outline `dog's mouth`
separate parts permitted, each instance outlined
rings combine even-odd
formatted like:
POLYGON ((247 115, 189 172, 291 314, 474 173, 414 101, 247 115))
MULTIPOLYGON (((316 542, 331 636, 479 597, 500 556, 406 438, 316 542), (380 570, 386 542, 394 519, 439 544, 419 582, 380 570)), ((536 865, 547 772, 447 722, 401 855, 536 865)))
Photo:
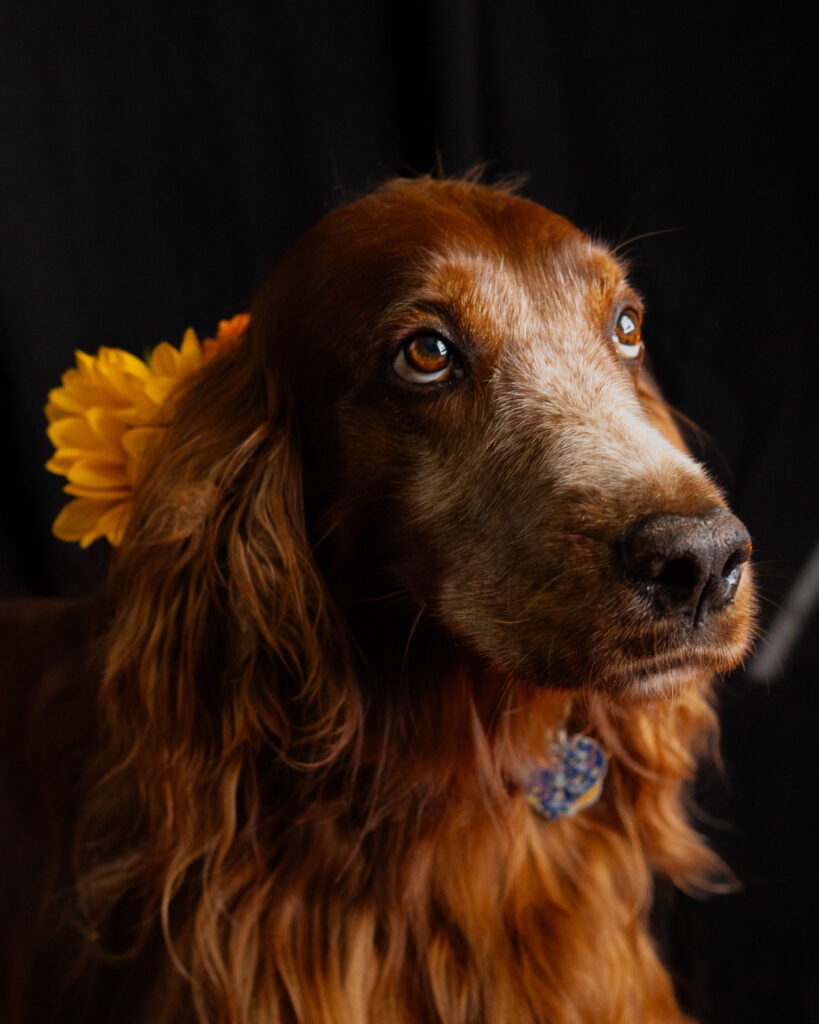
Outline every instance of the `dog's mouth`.
POLYGON ((673 639, 668 638, 655 651, 623 652, 622 658, 614 661, 607 660, 601 678, 601 685, 628 695, 650 697, 683 688, 695 680, 725 673, 736 667, 747 650, 748 642, 747 631, 741 622, 732 629, 714 630, 709 637, 694 637, 688 632, 673 639))
POLYGON ((591 630, 587 635, 563 638, 563 643, 551 643, 523 658, 518 674, 547 687, 566 689, 590 689, 637 698, 655 696, 684 687, 698 679, 724 673, 736 667, 747 650, 749 634, 748 616, 733 609, 725 609, 708 624, 697 628, 655 620, 639 625, 635 623, 625 632, 603 627, 591 630))

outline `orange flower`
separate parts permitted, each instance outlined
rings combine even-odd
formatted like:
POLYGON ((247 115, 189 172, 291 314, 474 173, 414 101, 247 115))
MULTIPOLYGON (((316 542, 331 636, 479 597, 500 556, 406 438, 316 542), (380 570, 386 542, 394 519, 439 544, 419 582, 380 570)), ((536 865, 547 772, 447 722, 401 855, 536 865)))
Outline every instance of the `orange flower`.
POLYGON ((224 353, 237 346, 245 336, 250 320, 250 314, 244 313, 235 316, 229 320, 220 320, 216 338, 206 338, 203 343, 204 362, 208 363, 217 356, 224 353))
POLYGON ((75 498, 62 509, 51 529, 58 538, 78 542, 84 548, 103 535, 114 547, 120 542, 130 515, 132 493, 145 452, 160 439, 167 414, 161 411, 178 384, 212 360, 242 341, 250 317, 245 314, 220 322, 217 338, 205 340, 204 350, 192 328, 186 332, 179 350, 164 341, 155 348, 146 362, 121 349, 101 348, 96 357, 77 351, 77 365, 62 376, 62 386, 51 391, 45 411, 49 424, 47 433, 56 450, 45 468, 68 479, 63 491, 75 498))

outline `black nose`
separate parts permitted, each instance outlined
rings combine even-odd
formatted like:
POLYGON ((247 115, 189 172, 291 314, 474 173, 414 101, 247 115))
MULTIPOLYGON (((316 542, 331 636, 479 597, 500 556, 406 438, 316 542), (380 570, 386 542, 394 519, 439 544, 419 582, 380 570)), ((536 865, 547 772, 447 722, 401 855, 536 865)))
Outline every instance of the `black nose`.
POLYGON ((704 516, 661 515, 635 523, 627 530, 617 545, 626 579, 632 584, 645 588, 660 615, 675 613, 695 624, 701 623, 708 613, 719 610, 733 601, 743 568, 750 555, 751 541, 745 526, 727 510, 718 508, 704 516))

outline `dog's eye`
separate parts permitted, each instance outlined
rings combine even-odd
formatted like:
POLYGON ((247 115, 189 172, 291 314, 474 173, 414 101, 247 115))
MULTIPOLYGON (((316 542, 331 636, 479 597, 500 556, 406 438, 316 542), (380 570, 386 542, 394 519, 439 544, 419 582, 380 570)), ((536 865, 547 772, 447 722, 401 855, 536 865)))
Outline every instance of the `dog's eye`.
POLYGON ((452 355, 446 342, 436 335, 430 334, 421 334, 413 337, 406 341, 394 359, 393 366, 397 374, 405 380, 414 383, 429 383, 442 379, 449 373, 452 361, 452 355))
POLYGON ((641 322, 640 314, 632 308, 627 308, 618 315, 613 334, 612 339, 622 356, 631 359, 640 355, 642 348, 640 328, 641 322))

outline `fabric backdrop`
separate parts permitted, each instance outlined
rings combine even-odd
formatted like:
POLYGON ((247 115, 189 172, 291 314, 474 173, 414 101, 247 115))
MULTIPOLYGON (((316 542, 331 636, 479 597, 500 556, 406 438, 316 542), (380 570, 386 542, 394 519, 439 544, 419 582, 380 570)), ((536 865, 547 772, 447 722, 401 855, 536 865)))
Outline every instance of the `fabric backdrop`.
POLYGON ((76 350, 118 345, 139 354, 163 339, 178 343, 186 326, 211 334, 218 320, 244 309, 257 283, 288 244, 331 206, 395 173, 427 172, 438 161, 452 174, 486 160, 488 176, 527 172, 525 192, 603 239, 626 246, 636 284, 648 300, 647 343, 668 399, 704 428, 697 453, 717 475, 753 535, 770 646, 723 688, 725 776, 703 779, 704 827, 738 872, 744 890, 702 903, 662 892, 656 922, 691 1008, 715 1024, 819 1021, 819 887, 816 859, 817 614, 809 560, 819 533, 814 507, 817 473, 813 186, 814 125, 807 99, 814 41, 806 25, 782 5, 718 22, 687 5, 441 0, 402 5, 355 0, 253 4, 240 0, 164 4, 7 2, 0 6, 0 427, 7 442, 0 514, 0 588, 5 593, 77 594, 93 586, 106 566, 104 541, 83 552, 50 538, 50 523, 63 502, 59 480, 42 470, 49 453, 41 406, 76 350))

